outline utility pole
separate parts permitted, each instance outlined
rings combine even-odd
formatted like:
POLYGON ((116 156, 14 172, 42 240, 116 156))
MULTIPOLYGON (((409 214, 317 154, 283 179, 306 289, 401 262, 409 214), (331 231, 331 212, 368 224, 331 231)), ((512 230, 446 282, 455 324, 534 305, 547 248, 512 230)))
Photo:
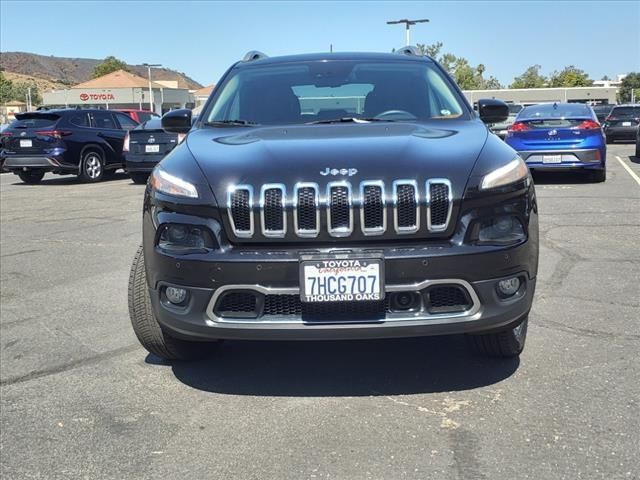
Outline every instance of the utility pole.
POLYGON ((394 21, 387 21, 386 23, 390 25, 397 24, 404 24, 405 26, 406 41, 405 45, 411 45, 410 32, 410 27, 419 23, 425 23, 429 22, 429 19, 417 19, 413 20, 405 19, 394 21))
POLYGON ((143 63, 143 66, 146 66, 148 70, 148 75, 149 95, 150 95, 149 99, 150 111, 155 112, 154 107, 154 97, 152 88, 151 73, 151 68, 154 67, 161 67, 161 64, 153 64, 143 63))

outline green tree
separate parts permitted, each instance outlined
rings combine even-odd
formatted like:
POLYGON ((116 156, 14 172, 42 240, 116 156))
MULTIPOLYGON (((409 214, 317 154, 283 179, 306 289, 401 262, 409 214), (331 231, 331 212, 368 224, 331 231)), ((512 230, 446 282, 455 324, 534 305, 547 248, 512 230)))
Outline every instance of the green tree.
POLYGON ((5 77, 1 71, 0 74, 0 104, 4 104, 13 99, 13 82, 5 77))
POLYGON ((572 65, 571 65, 558 72, 553 72, 550 76, 550 87, 582 87, 591 86, 593 82, 589 77, 587 73, 580 69, 572 65))
POLYGON ((529 67, 520 75, 514 78, 513 83, 508 87, 513 89, 528 88, 541 88, 547 86, 547 79, 542 75, 540 73, 541 65, 534 65, 529 67))
POLYGON ((92 74, 92 78, 97 78, 121 69, 127 71, 129 70, 127 64, 113 56, 108 56, 99 64, 95 67, 92 74))
POLYGON ((622 81, 618 95, 620 103, 628 103, 632 101, 632 97, 631 93, 633 89, 634 94, 634 98, 635 102, 640 102, 640 72, 631 72, 625 76, 625 77, 622 81))
POLYGON ((28 81, 26 82, 16 82, 13 84, 12 95, 12 99, 24 102, 26 102, 26 98, 29 87, 31 90, 31 104, 36 107, 42 103, 42 98, 39 91, 38 87, 35 82, 28 81))
POLYGON ((442 53, 443 44, 441 41, 430 45, 424 44, 417 44, 418 52, 422 55, 427 55, 437 60, 443 67, 454 79, 461 89, 469 90, 480 89, 490 89, 501 88, 500 82, 494 77, 484 78, 486 67, 482 64, 475 66, 471 64, 466 58, 456 56, 450 53, 442 53))

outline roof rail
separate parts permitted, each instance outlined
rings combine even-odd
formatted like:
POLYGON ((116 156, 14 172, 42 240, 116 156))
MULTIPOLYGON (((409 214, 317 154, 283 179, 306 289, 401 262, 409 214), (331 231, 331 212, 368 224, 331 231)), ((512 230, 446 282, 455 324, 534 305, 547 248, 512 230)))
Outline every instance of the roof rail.
POLYGON ((412 56, 422 56, 419 52, 417 48, 414 46, 409 45, 396 50, 396 52, 394 53, 398 54, 412 56))
POLYGON ((246 62, 267 58, 268 56, 260 51, 252 50, 245 54, 245 55, 242 59, 242 61, 246 62))

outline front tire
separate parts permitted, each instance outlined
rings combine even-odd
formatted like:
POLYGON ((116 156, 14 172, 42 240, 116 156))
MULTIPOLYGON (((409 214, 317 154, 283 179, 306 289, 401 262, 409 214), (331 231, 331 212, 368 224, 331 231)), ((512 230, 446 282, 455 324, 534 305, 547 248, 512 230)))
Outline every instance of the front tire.
POLYGON ((146 184, 149 177, 149 173, 139 172, 129 172, 129 174, 134 184, 146 184))
POLYGON ((146 278, 143 249, 141 245, 134 258, 129 278, 128 297, 128 304, 130 317, 134 332, 142 346, 151 353, 161 358, 169 360, 190 360, 202 358, 208 354, 211 345, 203 342, 189 342, 174 338, 162 330, 152 310, 146 278))
POLYGON ((98 150, 89 150, 83 154, 81 165, 80 178, 83 182, 90 183, 94 183, 102 181, 105 176, 105 164, 103 155, 98 150))
POLYGON ((503 331, 492 333, 472 335, 468 335, 469 342, 473 350, 478 353, 493 357, 497 357, 508 358, 517 356, 523 351, 526 340, 528 325, 528 314, 515 326, 503 331))
POLYGON ((41 170, 25 170, 18 172, 18 176, 22 181, 23 183, 28 184, 36 184, 40 183, 44 176, 45 172, 41 170))

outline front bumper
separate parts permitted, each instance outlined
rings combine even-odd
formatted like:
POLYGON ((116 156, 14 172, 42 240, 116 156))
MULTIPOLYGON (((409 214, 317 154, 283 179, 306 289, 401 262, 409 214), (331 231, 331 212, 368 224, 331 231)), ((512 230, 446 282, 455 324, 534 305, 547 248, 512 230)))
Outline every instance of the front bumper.
POLYGON ((549 170, 568 169, 566 170, 580 169, 601 170, 605 168, 605 161, 606 153, 603 153, 601 149, 569 149, 565 150, 557 149, 555 150, 522 150, 518 152, 530 169, 541 170, 549 170))
POLYGON ((485 251, 471 254, 468 247, 371 248, 349 249, 353 255, 375 252, 384 254, 386 294, 401 291, 419 291, 437 283, 462 285, 469 293, 473 303, 463 312, 431 314, 425 311, 385 313, 384 317, 344 319, 327 318, 320 321, 300 315, 287 315, 252 318, 220 318, 214 313, 213 306, 218 295, 224 290, 253 289, 267 293, 297 295, 299 291, 299 251, 275 252, 254 251, 221 255, 208 261, 202 256, 194 255, 193 260, 167 256, 153 246, 145 249, 150 296, 156 317, 164 329, 174 336, 192 340, 231 339, 276 339, 299 340, 385 338, 484 332, 501 329, 528 315, 533 300, 537 262, 537 246, 530 240, 516 247, 480 249, 485 251), (189 289, 190 299, 185 307, 174 307, 161 294, 165 286, 177 286, 189 289), (514 276, 521 278, 521 289, 510 299, 501 299, 496 292, 497 281, 514 276))

